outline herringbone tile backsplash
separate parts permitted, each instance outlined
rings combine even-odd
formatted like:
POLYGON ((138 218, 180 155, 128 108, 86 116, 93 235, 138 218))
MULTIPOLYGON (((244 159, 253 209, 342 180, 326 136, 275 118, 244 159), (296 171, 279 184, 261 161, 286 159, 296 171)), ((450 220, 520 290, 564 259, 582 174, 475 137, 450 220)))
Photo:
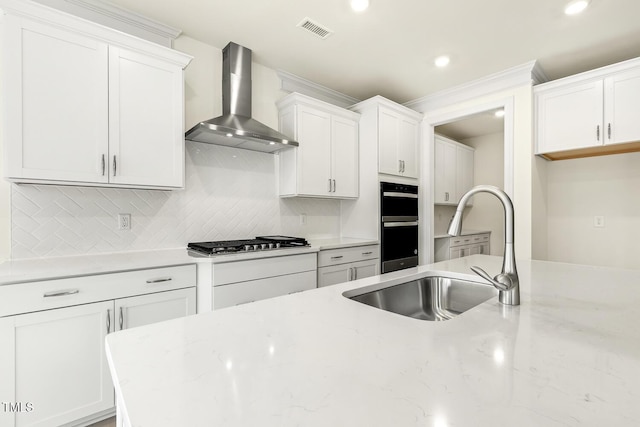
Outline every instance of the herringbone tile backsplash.
POLYGON ((166 191, 56 186, 12 185, 12 259, 185 247, 187 242, 247 238, 265 234, 283 234, 315 238, 339 236, 339 222, 340 206, 338 201, 318 199, 281 199, 277 196, 275 162, 274 155, 211 145, 186 142, 186 190, 166 191), (122 231, 117 229, 117 217, 118 213, 131 213, 132 230, 122 231), (300 225, 299 214, 307 214, 307 225, 300 225))

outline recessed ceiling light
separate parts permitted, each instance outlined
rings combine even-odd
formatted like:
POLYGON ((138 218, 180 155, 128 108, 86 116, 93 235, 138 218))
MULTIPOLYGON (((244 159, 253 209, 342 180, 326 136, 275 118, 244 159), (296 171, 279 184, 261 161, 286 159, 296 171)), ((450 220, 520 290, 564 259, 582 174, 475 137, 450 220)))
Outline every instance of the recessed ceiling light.
POLYGON ((505 111, 503 109, 499 109, 501 110, 497 110, 494 114, 496 118, 497 117, 500 118, 505 116, 505 111))
POLYGON ((569 2, 565 8, 564 12, 568 15, 575 15, 580 13, 586 9, 589 4, 590 0, 574 0, 570 2, 569 2))
POLYGON ((357 12, 361 12, 365 10, 369 7, 369 0, 350 0, 350 4, 352 9, 357 12))
POLYGON ((450 62, 450 58, 448 56, 444 55, 436 58, 434 62, 436 66, 442 68, 442 67, 446 67, 450 62))

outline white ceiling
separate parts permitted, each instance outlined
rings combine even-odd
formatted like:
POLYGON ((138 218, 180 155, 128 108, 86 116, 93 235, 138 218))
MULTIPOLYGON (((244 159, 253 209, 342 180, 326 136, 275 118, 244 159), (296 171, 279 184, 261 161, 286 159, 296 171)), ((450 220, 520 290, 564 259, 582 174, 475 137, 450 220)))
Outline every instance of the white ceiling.
POLYGON ((359 99, 365 99, 378 94, 399 102, 405 102, 537 59, 551 80, 640 55, 640 0, 592 0, 591 5, 583 14, 571 17, 564 15, 563 9, 568 0, 371 0, 370 9, 360 14, 352 12, 346 0, 127 0, 111 0, 116 4, 181 30, 188 36, 220 48, 233 41, 252 49, 254 61, 274 69, 281 69, 359 99), (334 31, 329 38, 323 40, 295 26, 306 16, 334 31), (445 69, 436 69, 432 59, 441 54, 451 55, 451 64, 445 69))
POLYGON ((475 137, 497 133, 504 132, 504 118, 495 116, 495 110, 488 110, 456 121, 435 127, 435 132, 455 140, 459 141, 475 137))

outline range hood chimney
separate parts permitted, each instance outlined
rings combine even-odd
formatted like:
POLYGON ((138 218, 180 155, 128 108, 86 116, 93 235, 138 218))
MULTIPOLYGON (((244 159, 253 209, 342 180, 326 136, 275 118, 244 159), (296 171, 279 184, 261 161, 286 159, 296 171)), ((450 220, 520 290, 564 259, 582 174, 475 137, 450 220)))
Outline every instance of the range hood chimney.
POLYGON ((276 152, 286 148, 299 146, 298 142, 292 140, 285 135, 251 118, 252 93, 251 82, 251 50, 235 43, 231 42, 223 50, 223 77, 222 81, 223 115, 200 123, 191 128, 185 135, 186 140, 232 147, 270 153, 276 152))

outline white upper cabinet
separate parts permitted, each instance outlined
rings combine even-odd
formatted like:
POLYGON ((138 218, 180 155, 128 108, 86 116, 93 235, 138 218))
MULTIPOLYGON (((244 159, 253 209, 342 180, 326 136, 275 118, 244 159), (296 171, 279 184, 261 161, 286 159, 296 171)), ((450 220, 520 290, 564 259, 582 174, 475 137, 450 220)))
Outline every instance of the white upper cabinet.
POLYGON ((30 19, 7 11, 3 24, 5 89, 4 103, 5 176, 13 182, 150 188, 180 188, 184 186, 183 69, 191 59, 182 53, 114 31, 38 5, 29 5, 29 12, 41 14, 30 19), (39 22, 40 18, 57 24, 51 25, 39 22))
POLYGON ((5 147, 7 159, 7 176, 17 180, 21 178, 68 181, 108 182, 108 178, 102 170, 102 163, 107 161, 108 131, 108 45, 76 33, 55 28, 24 19, 8 16, 5 22, 5 58, 4 62, 5 82, 5 147))
MULTIPOLYGON (((434 204, 449 205, 457 205, 461 197, 474 186, 474 164, 475 150, 472 148, 445 137, 439 135, 435 135, 435 153, 434 186, 435 190, 434 199, 434 204)), ((467 204, 468 206, 472 205, 473 197, 467 204)))
POLYGON ((280 196, 287 197, 293 196, 335 198, 358 198, 358 114, 293 92, 278 102, 280 113, 280 131, 299 142, 299 147, 282 150, 279 154, 280 176, 279 180, 280 196))
POLYGON ((632 60, 540 85, 534 88, 534 95, 536 106, 536 153, 552 160, 559 159, 638 150, 640 138, 640 123, 637 119, 637 113, 640 109, 640 60, 632 60), (634 143, 623 147, 614 145, 634 143))
POLYGON ((421 114, 380 96, 376 96, 353 106, 351 109, 360 113, 366 118, 361 122, 374 129, 362 130, 368 134, 375 134, 378 146, 378 173, 414 178, 418 178, 418 161, 419 125, 422 118, 421 114))
POLYGON ((183 187, 184 170, 183 95, 183 80, 181 68, 157 59, 122 48, 109 47, 109 154, 111 163, 110 182, 118 184, 144 185, 170 187, 183 187))

